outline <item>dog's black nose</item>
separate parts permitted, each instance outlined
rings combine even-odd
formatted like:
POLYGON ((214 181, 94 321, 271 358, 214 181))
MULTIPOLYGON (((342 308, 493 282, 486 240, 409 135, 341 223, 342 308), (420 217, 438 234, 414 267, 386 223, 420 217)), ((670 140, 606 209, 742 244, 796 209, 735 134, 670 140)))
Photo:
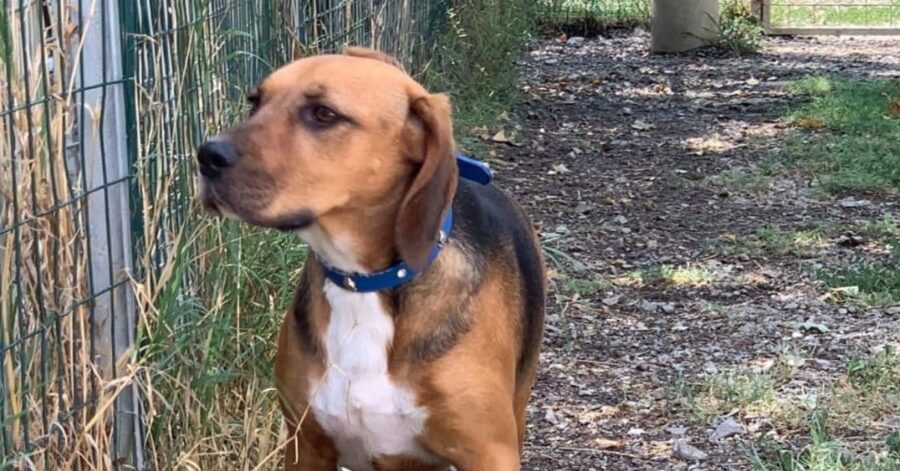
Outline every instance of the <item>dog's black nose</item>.
POLYGON ((223 139, 214 138, 206 142, 200 146, 197 152, 197 157, 199 164, 200 173, 207 178, 214 179, 219 177, 228 168, 235 164, 238 158, 238 152, 234 145, 228 141, 223 139))

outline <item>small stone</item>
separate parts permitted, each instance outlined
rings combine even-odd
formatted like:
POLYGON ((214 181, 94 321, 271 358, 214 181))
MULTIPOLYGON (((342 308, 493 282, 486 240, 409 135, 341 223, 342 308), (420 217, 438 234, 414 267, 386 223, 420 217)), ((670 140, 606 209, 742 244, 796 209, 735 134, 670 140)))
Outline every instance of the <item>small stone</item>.
POLYGON ((627 435, 633 436, 637 436, 641 435, 645 433, 645 430, 640 428, 632 428, 627 431, 627 435))
POLYGON ((560 423, 560 421, 559 417, 552 409, 548 408, 545 411, 544 419, 548 422, 554 425, 556 425, 560 423))
POLYGON ((663 312, 668 313, 670 313, 668 314, 675 312, 675 308, 674 304, 670 303, 666 303, 661 306, 663 312))
POLYGON ((612 306, 617 305, 621 298, 619 295, 614 295, 616 296, 613 296, 602 299, 603 304, 607 306, 612 306))
POLYGON ((687 443, 687 440, 683 439, 679 440, 676 440, 673 449, 673 457, 686 461, 700 461, 708 458, 708 454, 694 447, 687 443))
POLYGON ((574 271, 579 273, 587 271, 588 269, 587 265, 586 265, 582 262, 577 260, 573 260, 572 263, 572 268, 574 271))
POLYGON ((728 417, 718 425, 709 437, 710 441, 716 442, 728 437, 743 433, 743 427, 735 421, 732 417, 728 417))
POLYGON ((674 427, 670 427, 666 428, 666 431, 673 435, 683 435, 687 432, 687 428, 683 426, 676 426, 674 427))
POLYGON ((584 37, 577 36, 573 36, 566 41, 566 45, 575 47, 579 47, 580 46, 584 43, 585 39, 584 37))
POLYGON ((708 362, 704 364, 704 371, 709 374, 717 374, 719 370, 718 369, 715 364, 711 362, 708 362))
POLYGON ((620 215, 613 218, 613 221, 618 224, 623 225, 627 223, 628 222, 627 218, 621 215, 620 215))
POLYGON ((659 305, 660 304, 656 303, 644 300, 640 305, 641 309, 645 311, 652 312, 656 311, 659 305))
POLYGON ((836 244, 843 247, 857 247, 862 245, 866 243, 866 241, 863 237, 851 234, 843 234, 837 239, 836 244))
POLYGON ((891 315, 896 315, 900 314, 900 306, 896 306, 888 308, 885 311, 886 314, 891 315))
POLYGON ((851 196, 843 199, 839 201, 839 205, 844 208, 852 208, 866 206, 870 204, 870 202, 866 200, 857 200, 851 196))
POLYGON ((799 308, 799 304, 795 302, 792 302, 785 305, 784 308, 788 310, 795 310, 799 308))
POLYGON ((580 213, 578 214, 583 214, 587 213, 591 211, 592 207, 591 205, 585 202, 581 202, 575 207, 575 212, 580 213))
POLYGON ((548 59, 543 62, 547 65, 554 65, 558 63, 558 60, 556 59, 548 59))

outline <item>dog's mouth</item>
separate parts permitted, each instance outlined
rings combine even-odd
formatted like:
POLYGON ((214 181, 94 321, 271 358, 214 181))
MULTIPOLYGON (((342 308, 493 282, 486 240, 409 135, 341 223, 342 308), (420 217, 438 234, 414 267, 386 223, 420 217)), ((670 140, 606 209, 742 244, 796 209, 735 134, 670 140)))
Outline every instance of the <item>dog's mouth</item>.
POLYGON ((213 187, 201 177, 200 177, 197 183, 198 193, 198 198, 204 210, 215 216, 224 216, 225 214, 222 209, 222 205, 221 200, 216 193, 213 187))
POLYGON ((284 231, 295 231, 305 229, 313 225, 316 220, 315 213, 309 209, 302 209, 290 214, 273 218, 266 218, 254 211, 244 211, 239 208, 232 207, 225 202, 211 185, 201 183, 200 194, 200 200, 204 209, 213 216, 235 219, 252 225, 284 231))
POLYGON ((272 222, 268 227, 271 227, 281 231, 295 231, 305 229, 311 226, 315 222, 316 218, 312 211, 304 209, 287 217, 284 217, 272 222))

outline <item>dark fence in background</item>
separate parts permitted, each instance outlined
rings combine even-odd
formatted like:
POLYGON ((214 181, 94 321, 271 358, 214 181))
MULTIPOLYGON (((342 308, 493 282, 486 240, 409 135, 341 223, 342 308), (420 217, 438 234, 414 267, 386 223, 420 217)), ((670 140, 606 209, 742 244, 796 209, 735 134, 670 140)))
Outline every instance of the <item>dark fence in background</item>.
POLYGON ((652 0, 541 0, 541 19, 548 27, 562 27, 566 29, 573 29, 575 33, 579 27, 589 32, 603 29, 610 26, 629 26, 649 23, 652 0))

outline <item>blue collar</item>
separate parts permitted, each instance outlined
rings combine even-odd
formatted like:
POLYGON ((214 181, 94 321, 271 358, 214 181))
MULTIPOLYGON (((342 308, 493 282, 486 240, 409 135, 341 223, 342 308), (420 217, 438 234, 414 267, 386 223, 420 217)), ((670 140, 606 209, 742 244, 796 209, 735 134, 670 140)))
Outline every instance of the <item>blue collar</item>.
MULTIPOLYGON (((372 273, 350 273, 339 270, 328 265, 319 258, 319 262, 323 266, 325 276, 335 284, 347 290, 357 292, 374 292, 397 287, 411 280, 432 263, 448 240, 452 229, 453 215, 451 208, 445 217, 439 235, 439 240, 432 249, 427 258, 424 267, 419 271, 414 270, 402 261, 398 261, 386 269, 372 273)), ((459 172, 459 177, 468 180, 485 185, 489 184, 493 177, 491 170, 486 164, 462 155, 458 153, 456 158, 459 172)))

